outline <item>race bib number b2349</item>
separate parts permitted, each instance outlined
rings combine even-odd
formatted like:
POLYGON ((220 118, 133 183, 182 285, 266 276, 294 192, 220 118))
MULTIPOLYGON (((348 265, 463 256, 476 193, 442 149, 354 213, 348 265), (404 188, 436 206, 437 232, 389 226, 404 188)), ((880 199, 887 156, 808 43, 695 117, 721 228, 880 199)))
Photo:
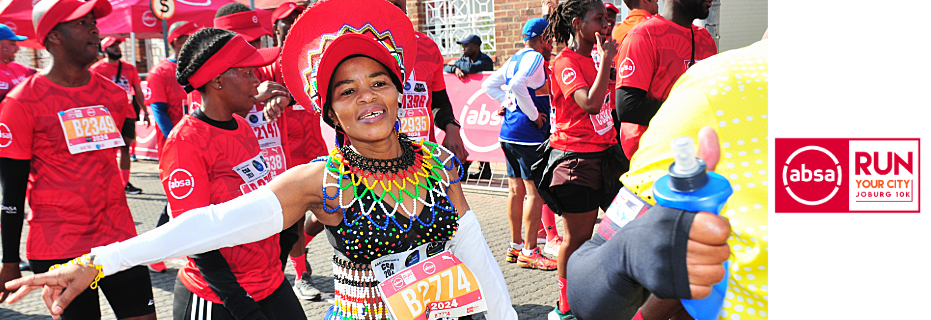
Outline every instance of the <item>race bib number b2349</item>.
POLYGON ((65 137, 65 141, 71 154, 76 154, 91 151, 123 146, 125 145, 124 141, 115 122, 107 108, 101 105, 94 106, 74 108, 59 112, 58 115, 65 137))

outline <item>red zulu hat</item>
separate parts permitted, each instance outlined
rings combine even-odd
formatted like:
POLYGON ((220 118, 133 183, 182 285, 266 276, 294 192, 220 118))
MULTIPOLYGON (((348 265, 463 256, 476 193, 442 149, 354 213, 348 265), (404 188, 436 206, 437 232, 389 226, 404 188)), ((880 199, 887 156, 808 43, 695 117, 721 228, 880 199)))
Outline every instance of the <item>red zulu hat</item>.
POLYGON ((292 27, 284 43, 280 60, 285 84, 289 87, 298 104, 306 106, 313 106, 314 110, 322 114, 326 99, 330 78, 341 61, 350 56, 359 55, 370 57, 386 66, 404 83, 412 70, 416 53, 416 43, 413 27, 409 19, 400 9, 383 0, 362 0, 354 1, 332 0, 323 0, 312 5, 299 17, 292 27), (362 15, 355 13, 361 7, 380 14, 362 15))
POLYGON ((239 67, 258 67, 267 65, 274 62, 280 52, 280 48, 275 47, 273 48, 256 49, 246 41, 242 35, 238 34, 231 39, 219 50, 214 54, 188 79, 189 85, 185 86, 185 91, 189 93, 198 88, 204 85, 212 79, 218 76, 230 68, 239 67))
POLYGON ((271 32, 264 28, 259 21, 256 11, 246 11, 215 18, 214 21, 214 28, 224 29, 226 30, 233 31, 241 35, 249 42, 259 38, 264 35, 272 36, 271 32))
POLYGON ((111 46, 111 45, 120 43, 124 41, 126 39, 120 38, 111 37, 107 37, 102 40, 101 41, 101 49, 105 49, 111 46))
POLYGON ((169 44, 179 37, 186 35, 190 35, 204 27, 195 22, 187 22, 171 31, 167 38, 169 44))
POLYGON ((271 22, 273 26, 277 21, 290 15, 293 11, 302 12, 305 8, 293 2, 286 2, 278 6, 274 11, 271 16, 271 22))
POLYGON ((48 34, 54 27, 60 23, 76 20, 86 15, 91 12, 95 13, 95 18, 99 19, 106 16, 112 12, 112 7, 108 0, 92 0, 85 2, 77 0, 41 0, 33 6, 32 14, 32 18, 36 33, 36 40, 43 46, 45 46, 45 41, 48 34))

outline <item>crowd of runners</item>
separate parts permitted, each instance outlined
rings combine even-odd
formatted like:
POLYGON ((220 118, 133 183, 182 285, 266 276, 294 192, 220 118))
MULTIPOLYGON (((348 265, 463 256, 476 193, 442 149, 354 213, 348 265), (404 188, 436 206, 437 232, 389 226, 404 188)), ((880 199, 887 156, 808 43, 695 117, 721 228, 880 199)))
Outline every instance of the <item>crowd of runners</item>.
POLYGON ((499 140, 505 156, 509 189, 507 212, 498 215, 511 223, 508 251, 493 253, 460 185, 468 156, 443 78, 444 60, 434 40, 412 27, 405 0, 323 0, 306 7, 288 1, 271 13, 272 31, 260 25, 258 12, 236 2, 218 9, 211 28, 185 21, 172 23, 166 37, 172 55, 154 65, 146 76, 148 92, 144 95, 137 67, 122 60, 121 39, 100 36, 96 21, 112 12, 109 0, 39 0, 32 11, 36 39, 52 56, 49 66, 38 71, 13 62, 21 36, 0 24, 0 181, 2 185, 0 301, 15 302, 37 287, 55 319, 100 319, 99 287, 119 319, 156 319, 150 272, 164 272, 166 259, 187 257, 174 286, 173 319, 305 319, 300 300, 320 300, 306 255, 308 243, 322 232, 333 247, 334 301, 324 319, 374 319, 455 318, 483 311, 487 319, 517 319, 506 281, 495 259, 553 273, 560 294, 548 319, 765 319, 768 309, 766 199, 768 40, 720 54, 709 32, 692 21, 709 17, 710 0, 666 0, 661 15, 658 0, 624 0, 631 13, 618 22, 620 9, 599 0, 544 0, 541 17, 528 17, 522 29, 523 48, 502 63, 481 85, 489 96, 501 102, 503 119, 499 140), (735 191, 724 213, 690 212, 654 205, 652 183, 667 173, 674 159, 668 142, 679 136, 692 136, 706 167, 729 178, 735 191), (168 201, 156 229, 138 236, 125 195, 144 192, 128 182, 136 122, 156 126, 160 180, 168 201), (450 260, 449 288, 429 277, 441 264, 435 255, 450 260), (682 300, 710 297, 711 313, 683 306, 682 300), (323 141, 321 121, 336 131, 336 143, 323 141), (24 221, 30 224, 24 256, 19 252, 24 221), (292 285, 283 275, 289 260, 298 275, 292 285), (723 279, 727 289, 716 296, 712 287, 723 279), (271 37, 275 46, 261 49, 263 36, 271 37), (401 123, 428 122, 428 130, 401 123), (557 233, 556 215, 561 216, 563 235, 557 233), (605 212, 629 212, 625 220, 605 212), (443 142, 435 139, 436 129, 445 131, 443 142))

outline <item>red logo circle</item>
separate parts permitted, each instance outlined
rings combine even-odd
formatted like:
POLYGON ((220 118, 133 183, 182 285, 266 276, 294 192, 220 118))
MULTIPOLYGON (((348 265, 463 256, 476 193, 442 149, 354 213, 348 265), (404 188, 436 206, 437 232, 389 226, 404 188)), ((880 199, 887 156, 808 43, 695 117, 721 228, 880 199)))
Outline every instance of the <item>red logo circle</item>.
POLYGON ((184 199, 192 193, 194 186, 194 180, 192 174, 188 171, 184 169, 178 168, 171 173, 168 180, 168 192, 176 199, 184 199))
POLYGON ((838 159, 827 149, 817 146, 805 146, 794 151, 788 158, 782 168, 782 181, 789 195, 799 203, 812 206, 823 204, 831 199, 839 192, 842 179, 842 170, 838 159))
POLYGON ((149 27, 153 27, 155 26, 157 22, 157 18, 150 12, 152 11, 144 11, 142 15, 142 21, 144 25, 149 27))
POLYGON ((2 123, 0 123, 0 147, 5 147, 9 146, 12 142, 12 133, 10 129, 6 124, 2 123))

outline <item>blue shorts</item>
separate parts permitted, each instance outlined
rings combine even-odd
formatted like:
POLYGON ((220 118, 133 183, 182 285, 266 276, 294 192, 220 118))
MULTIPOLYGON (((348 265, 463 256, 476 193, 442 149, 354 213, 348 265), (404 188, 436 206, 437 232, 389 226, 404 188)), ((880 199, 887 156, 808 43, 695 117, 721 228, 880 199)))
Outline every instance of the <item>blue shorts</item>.
POLYGON ((508 177, 518 177, 527 180, 531 180, 531 167, 539 158, 536 152, 538 145, 523 145, 504 142, 500 142, 507 161, 506 164, 508 177))

